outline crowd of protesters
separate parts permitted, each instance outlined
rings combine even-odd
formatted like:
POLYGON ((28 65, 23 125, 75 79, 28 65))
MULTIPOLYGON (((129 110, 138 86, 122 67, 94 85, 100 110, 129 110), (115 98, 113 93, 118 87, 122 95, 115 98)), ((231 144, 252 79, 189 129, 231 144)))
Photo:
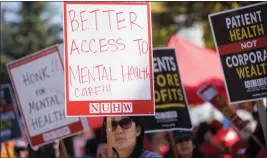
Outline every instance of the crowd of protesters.
MULTIPOLYGON (((253 132, 253 134, 256 138, 263 146, 260 146, 251 135, 243 135, 241 134, 233 128, 224 129, 222 123, 216 120, 213 120, 209 122, 203 122, 196 126, 190 131, 172 131, 173 140, 168 137, 168 132, 164 132, 145 134, 142 122, 143 117, 112 117, 112 129, 107 129, 106 124, 106 118, 104 119, 102 128, 92 130, 67 138, 63 140, 67 155, 70 158, 80 157, 81 158, 105 158, 108 156, 107 135, 106 136, 107 130, 111 130, 112 136, 113 157, 117 158, 122 157, 151 157, 156 158, 160 157, 171 158, 175 157, 184 158, 262 158, 266 157, 266 145, 264 140, 264 136, 258 113, 254 111, 253 117, 256 122, 256 126, 253 132), (175 151, 171 146, 171 141, 173 141, 175 145, 175 151)), ((59 141, 42 146, 38 148, 31 148, 26 138, 7 142, 9 143, 1 144, 1 157, 13 157, 22 158, 26 157, 33 158, 63 158, 62 151, 62 146, 59 141)))

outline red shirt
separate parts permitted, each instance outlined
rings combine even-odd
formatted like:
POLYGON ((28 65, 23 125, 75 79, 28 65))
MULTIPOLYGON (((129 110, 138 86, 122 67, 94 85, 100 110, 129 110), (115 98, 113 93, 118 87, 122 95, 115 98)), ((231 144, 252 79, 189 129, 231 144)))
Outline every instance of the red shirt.
POLYGON ((263 148, 265 149, 260 150, 260 152, 258 153, 256 158, 266 158, 267 156, 267 148, 263 148))

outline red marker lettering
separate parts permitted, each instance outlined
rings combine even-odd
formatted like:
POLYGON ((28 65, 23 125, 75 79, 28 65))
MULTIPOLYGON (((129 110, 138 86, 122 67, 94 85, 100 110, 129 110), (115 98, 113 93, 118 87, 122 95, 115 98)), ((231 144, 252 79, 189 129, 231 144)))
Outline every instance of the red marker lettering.
POLYGON ((78 76, 79 81, 79 85, 81 83, 80 79, 79 75, 80 77, 79 65, 77 65, 76 73, 74 75, 74 73, 71 66, 69 66, 69 72, 70 86, 72 86, 72 77, 75 81, 78 76))
POLYGON ((102 86, 96 86, 95 89, 95 95, 100 95, 101 93, 100 88, 102 88, 102 86))
POLYGON ((93 41, 95 43, 96 42, 95 39, 91 39, 89 43, 89 48, 90 52, 95 53, 97 52, 97 50, 93 51, 91 48, 91 44, 92 46, 91 42, 93 41))
POLYGON ((100 64, 102 65, 98 65, 94 67, 97 68, 98 76, 98 77, 99 82, 101 78, 100 77, 100 68, 98 68, 103 66, 103 64, 100 64))
POLYGON ((132 31, 132 26, 133 24, 137 26, 142 29, 144 28, 142 27, 136 23, 133 23, 136 21, 137 17, 136 13, 134 12, 129 12, 130 22, 130 27, 132 31), (132 18, 132 16, 133 16, 133 17, 132 18))
POLYGON ((103 47, 107 47, 107 44, 103 44, 102 41, 105 41, 105 38, 101 38, 103 39, 99 39, 100 52, 108 51, 108 48, 107 48, 103 50, 102 49, 103 47))
POLYGON ((77 50, 78 54, 80 54, 79 50, 76 44, 75 40, 72 40, 71 50, 70 55, 72 55, 72 52, 75 50, 77 50))
POLYGON ((102 12, 105 12, 103 13, 107 12, 108 14, 109 22, 109 26, 110 30, 112 30, 111 25, 110 12, 113 12, 115 10, 106 10, 102 12))
POLYGON ((143 40, 141 39, 137 39, 132 41, 137 41, 138 45, 139 54, 141 55, 141 51, 142 51, 140 42, 139 41, 143 40))
POLYGON ((137 41, 138 45, 139 54, 142 55, 143 54, 147 54, 148 50, 148 43, 142 39, 137 39, 132 41, 137 41))
POLYGON ((82 16, 83 17, 82 13, 84 13, 86 11, 84 10, 80 12, 80 16, 82 28, 82 31, 89 29, 90 28, 84 28, 84 24, 82 24, 86 21, 88 21, 88 19, 84 20, 83 20, 82 16))
POLYGON ((86 40, 83 40, 81 46, 82 53, 83 52, 88 53, 89 51, 89 49, 87 50, 82 49, 84 48, 83 45, 84 47, 84 43, 86 43, 86 40))
POLYGON ((70 21, 71 23, 71 27, 73 32, 77 30, 79 28, 79 24, 77 20, 75 18, 76 14, 74 10, 70 10, 69 13, 70 21), (74 26, 72 25, 76 24, 76 28, 74 28, 74 26), (72 14, 73 16, 74 17, 71 16, 72 14))
POLYGON ((88 75, 88 68, 87 67, 83 67, 82 69, 81 67, 81 83, 85 83, 89 81, 88 80, 84 80, 84 78, 88 76, 87 73, 88 75), (83 71, 84 69, 85 71, 86 72, 83 71))
POLYGON ((95 27, 97 31, 98 29, 98 25, 97 16, 97 12, 100 10, 98 9, 92 11, 89 13, 95 13, 95 27))
POLYGON ((108 40, 108 43, 110 46, 114 46, 115 47, 115 50, 114 49, 111 49, 112 52, 117 51, 118 50, 118 46, 115 44, 115 40, 113 39, 108 40), (112 41, 113 41, 113 42, 112 41), (112 42, 112 43, 111 42, 112 42))
POLYGON ((119 12, 117 13, 116 14, 117 26, 117 30, 119 30, 125 28, 125 26, 121 27, 119 27, 119 23, 120 23, 126 20, 124 18, 121 20, 120 21, 118 16, 121 14, 123 14, 123 12, 119 12))
POLYGON ((118 42, 123 40, 120 38, 116 40, 116 43, 121 46, 120 50, 124 50, 125 48, 126 47, 124 43, 118 42))

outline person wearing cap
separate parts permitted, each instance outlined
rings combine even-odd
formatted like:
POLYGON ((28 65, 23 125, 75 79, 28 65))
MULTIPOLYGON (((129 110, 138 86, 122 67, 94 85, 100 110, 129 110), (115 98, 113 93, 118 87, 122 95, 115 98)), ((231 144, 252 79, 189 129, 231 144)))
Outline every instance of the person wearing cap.
POLYGON ((204 154, 199 151, 198 149, 199 148, 195 146, 193 142, 193 135, 192 131, 174 131, 174 138, 176 146, 178 152, 179 158, 204 158, 204 154))
POLYGON ((25 141, 21 139, 17 140, 15 142, 14 152, 15 151, 16 158, 25 158, 29 156, 28 143, 25 141))

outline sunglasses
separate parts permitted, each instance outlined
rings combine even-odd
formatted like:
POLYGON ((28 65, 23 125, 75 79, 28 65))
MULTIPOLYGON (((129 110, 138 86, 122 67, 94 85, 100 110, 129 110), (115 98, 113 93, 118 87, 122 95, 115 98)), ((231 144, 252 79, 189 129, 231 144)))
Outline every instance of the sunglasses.
MULTIPOLYGON (((128 117, 127 117, 125 118, 124 118, 117 122, 118 121, 112 121, 112 131, 115 131, 118 125, 122 128, 125 129, 129 129, 131 127, 132 123, 132 119, 128 117)), ((107 129, 107 123, 105 122, 104 124, 107 129)))

